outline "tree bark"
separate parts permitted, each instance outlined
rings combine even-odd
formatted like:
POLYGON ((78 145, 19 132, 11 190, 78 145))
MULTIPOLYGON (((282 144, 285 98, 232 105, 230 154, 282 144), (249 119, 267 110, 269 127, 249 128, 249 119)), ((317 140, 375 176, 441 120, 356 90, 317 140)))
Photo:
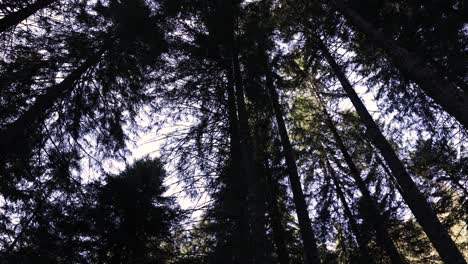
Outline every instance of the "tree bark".
POLYGON ((351 230, 355 236, 359 247, 362 260, 369 264, 376 263, 373 259, 369 254, 369 249, 366 242, 361 235, 358 228, 358 225, 353 215, 347 202, 343 191, 341 187, 341 183, 336 176, 335 172, 327 158, 325 161, 330 175, 335 186, 336 193, 342 204, 345 215, 348 219, 351 230))
POLYGON ((266 211, 266 203, 262 186, 256 167, 258 165, 255 160, 256 156, 256 150, 252 143, 250 132, 249 119, 244 99, 243 85, 237 50, 234 50, 232 60, 233 62, 236 100, 239 119, 239 130, 242 158, 241 156, 242 167, 246 176, 248 188, 247 189, 249 206, 251 206, 250 215, 252 216, 251 223, 252 236, 253 240, 254 259, 254 263, 259 264, 269 263, 267 255, 266 221, 265 215, 266 211))
POLYGON ((445 263, 449 264, 466 264, 466 262, 445 228, 440 222, 433 210, 425 198, 421 193, 390 144, 386 139, 353 88, 340 66, 336 62, 323 42, 317 38, 319 47, 355 108, 361 120, 367 129, 366 135, 369 139, 380 151, 402 190, 401 194, 407 204, 445 263))
MULTIPOLYGON (((400 46, 393 40, 389 39, 381 32, 374 27, 371 23, 361 16, 354 10, 348 6, 341 0, 337 0, 333 2, 335 7, 360 31, 366 34, 380 44, 400 71, 418 84, 421 89, 448 113, 454 117, 468 130, 468 93, 464 92, 459 89, 452 83, 439 76, 433 68, 419 57, 400 46)), ((451 259, 457 259, 452 257, 451 259)))
POLYGON ((311 224, 311 220, 308 213, 307 207, 299 177, 294 153, 287 131, 283 117, 283 113, 279 101, 278 95, 274 87, 271 75, 267 74, 267 88, 269 91, 278 127, 284 154, 288 171, 290 184, 293 195, 293 198, 299 223, 300 231, 304 249, 305 261, 306 264, 317 264, 321 263, 316 240, 311 224))
POLYGON ((0 33, 4 32, 13 27, 17 25, 27 18, 35 13, 51 4, 58 0, 37 0, 37 1, 30 5, 24 8, 7 15, 1 19, 0 20, 0 33))
POLYGON ((239 250, 236 254, 239 259, 239 263, 248 263, 249 255, 249 226, 248 222, 249 222, 246 203, 247 201, 245 173, 241 173, 241 151, 239 133, 239 128, 233 79, 232 65, 228 65, 227 76, 228 81, 227 86, 229 124, 230 144, 232 175, 231 183, 238 200, 238 208, 236 208, 236 221, 238 226, 239 232, 237 241, 235 241, 239 250))

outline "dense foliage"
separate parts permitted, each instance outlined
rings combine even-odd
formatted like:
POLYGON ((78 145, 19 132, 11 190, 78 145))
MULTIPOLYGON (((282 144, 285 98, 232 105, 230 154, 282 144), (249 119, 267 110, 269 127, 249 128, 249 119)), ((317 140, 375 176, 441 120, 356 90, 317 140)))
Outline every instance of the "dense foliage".
POLYGON ((0 258, 2 263, 224 263, 228 264, 357 263, 429 263, 466 264, 468 253, 468 112, 466 3, 462 1, 274 0, 33 0, 22 1, 0 0, 0 258), (135 158, 136 143, 143 136, 157 142, 158 158, 135 158))

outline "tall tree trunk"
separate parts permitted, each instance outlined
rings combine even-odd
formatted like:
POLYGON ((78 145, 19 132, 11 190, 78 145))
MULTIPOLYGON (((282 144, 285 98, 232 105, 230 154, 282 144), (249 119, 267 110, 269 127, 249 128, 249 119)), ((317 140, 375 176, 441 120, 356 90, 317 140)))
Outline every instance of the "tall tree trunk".
POLYGON ((227 77, 228 81, 227 85, 228 107, 229 123, 230 145, 232 173, 232 177, 231 181, 232 187, 238 199, 238 208, 236 208, 236 222, 239 231, 236 247, 239 251, 235 253, 239 259, 239 263, 248 263, 249 255, 249 223, 246 203, 247 201, 245 172, 242 174, 240 160, 241 162, 241 150, 239 134, 239 128, 233 79, 233 74, 231 65, 229 65, 227 71, 227 77))
POLYGON ((228 54, 226 59, 228 62, 233 79, 234 90, 230 97, 234 99, 235 103, 236 116, 238 117, 238 136, 240 156, 238 162, 240 172, 244 181, 244 189, 246 196, 245 210, 250 235, 249 240, 242 241, 248 249, 248 258, 246 263, 261 264, 266 264, 270 262, 267 256, 266 208, 266 201, 262 184, 258 172, 258 165, 255 161, 256 155, 256 150, 252 143, 251 132, 249 124, 249 118, 244 99, 244 89, 239 59, 239 52, 236 35, 236 28, 238 16, 239 2, 236 1, 232 2, 228 1, 214 0, 215 8, 220 14, 220 20, 225 22, 222 32, 212 32, 223 35, 222 40, 228 54))
POLYGON ((37 1, 30 5, 24 8, 7 15, 1 19, 0 20, 0 33, 4 32, 10 28, 15 26, 22 22, 24 20, 38 11, 46 7, 51 4, 58 0, 37 0, 37 1))
POLYGON ((283 117, 283 113, 280 105, 278 95, 275 88, 273 86, 272 76, 267 72, 267 88, 269 91, 278 127, 286 163, 288 169, 289 179, 296 211, 299 223, 300 231, 303 243, 305 259, 305 264, 321 263, 316 240, 311 224, 311 220, 309 216, 305 199, 299 177, 294 153, 287 131, 283 117))
MULTIPOLYGON (((0 131, 0 149, 7 151, 11 150, 18 145, 28 144, 29 129, 38 127, 40 122, 59 99, 64 97, 72 91, 75 85, 80 79, 80 78, 89 68, 98 63, 100 56, 95 55, 88 58, 84 63, 74 70, 61 82, 48 88, 44 94, 38 96, 32 106, 20 116, 17 120, 10 124, 2 131, 0 131)), ((105 51, 102 51, 98 54, 101 54, 105 51)))
POLYGON ((402 196, 443 260, 446 264, 459 264, 466 263, 461 253, 453 241, 445 228, 440 222, 433 210, 425 198, 421 193, 390 144, 386 139, 353 88, 340 66, 336 62, 326 46, 319 38, 318 40, 319 47, 355 108, 361 120, 367 129, 366 135, 369 139, 380 151, 402 190, 402 196))
POLYGON ((240 68, 237 50, 234 50, 233 55, 234 81, 235 79, 237 108, 239 119, 239 127, 242 157, 242 167, 246 176, 248 186, 247 190, 248 196, 248 201, 251 208, 250 213, 252 217, 251 222, 251 226, 253 242, 254 258, 254 263, 259 264, 268 263, 267 250, 266 223, 265 212, 266 214, 266 204, 263 187, 260 180, 256 166, 258 165, 255 160, 256 156, 256 150, 252 143, 250 132, 249 119, 244 99, 243 83, 240 68))
POLYGON ((265 170, 267 170, 266 177, 266 193, 268 204, 269 211, 271 219, 271 224, 273 233, 273 237, 278 257, 278 262, 281 264, 290 264, 290 258, 287 247, 286 242, 286 236, 285 229, 282 223, 281 215, 278 204, 278 192, 272 175, 271 170, 268 166, 268 162, 265 162, 265 170))
POLYGON ((371 264, 376 262, 373 259, 370 255, 369 249, 366 242, 363 238, 358 228, 358 225, 353 215, 347 202, 343 191, 341 187, 341 183, 336 176, 335 172, 330 163, 327 157, 325 160, 327 168, 334 184, 336 192, 342 204, 345 215, 348 219, 351 230, 355 236, 359 247, 361 257, 364 262, 371 264))
MULTIPOLYGON (((341 0, 336 0, 333 5, 360 31, 366 34, 380 44, 394 63, 400 70, 404 74, 416 82, 423 91, 437 103, 447 112, 457 119, 467 130, 468 128, 468 93, 464 92, 459 89, 452 83, 439 76, 434 69, 420 58, 397 44, 395 41, 388 38, 373 25, 341 0)), ((457 259, 453 257, 451 259, 457 259)))

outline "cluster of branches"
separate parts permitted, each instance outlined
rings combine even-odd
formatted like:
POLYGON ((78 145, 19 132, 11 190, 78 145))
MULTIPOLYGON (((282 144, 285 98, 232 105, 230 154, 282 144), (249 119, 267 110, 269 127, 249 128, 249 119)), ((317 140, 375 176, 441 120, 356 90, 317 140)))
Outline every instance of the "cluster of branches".
POLYGON ((38 259, 45 263, 281 263, 465 263, 468 251, 467 230, 467 176, 466 133, 468 126, 468 94, 466 70, 467 37, 463 17, 467 5, 456 0, 421 3, 410 0, 401 1, 339 0, 330 1, 278 0, 242 1, 204 0, 34 0, 21 2, 9 1, 0 4, 0 44, 3 52, 0 62, 0 254, 10 263, 29 263, 38 259), (114 177, 103 171, 89 183, 85 178, 84 159, 97 171, 110 159, 125 162, 129 158, 128 143, 142 130, 179 122, 186 128, 174 131, 165 139, 160 158, 175 171, 192 198, 208 193, 211 200, 203 205, 201 216, 187 228, 178 225, 184 215, 171 197, 165 196, 163 163, 144 158, 114 177))

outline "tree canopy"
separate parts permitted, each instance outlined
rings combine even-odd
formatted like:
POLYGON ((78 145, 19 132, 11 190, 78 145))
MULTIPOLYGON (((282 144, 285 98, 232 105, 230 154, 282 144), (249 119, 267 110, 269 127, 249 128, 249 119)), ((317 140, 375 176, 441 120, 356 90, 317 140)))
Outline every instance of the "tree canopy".
POLYGON ((429 263, 466 264, 468 256, 468 111, 466 2, 457 0, 414 1, 322 0, 29 0, 25 1, 3 0, 0 4, 0 252, 1 263, 111 263, 212 264, 429 263), (137 158, 142 137, 157 143, 150 156, 137 158))

